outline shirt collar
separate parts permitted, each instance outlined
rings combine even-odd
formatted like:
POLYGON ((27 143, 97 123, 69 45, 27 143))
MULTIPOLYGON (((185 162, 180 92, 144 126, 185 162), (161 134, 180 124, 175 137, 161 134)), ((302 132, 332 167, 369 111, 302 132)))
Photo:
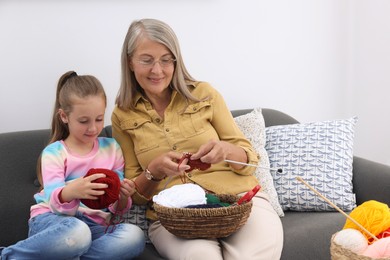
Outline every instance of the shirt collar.
MULTIPOLYGON (((149 104, 151 105, 149 101, 143 96, 141 92, 137 91, 135 97, 135 106, 139 105, 137 104, 140 103, 149 104)), ((171 100, 173 100, 177 94, 178 94, 176 90, 173 89, 172 92, 171 100)), ((193 87, 194 88, 196 88, 198 84, 195 83, 197 82, 188 82, 187 84, 193 87)))

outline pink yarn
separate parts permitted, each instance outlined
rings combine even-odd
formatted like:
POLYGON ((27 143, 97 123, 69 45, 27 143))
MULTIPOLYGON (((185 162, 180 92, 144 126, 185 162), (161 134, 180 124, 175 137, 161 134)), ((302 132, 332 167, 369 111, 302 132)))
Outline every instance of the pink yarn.
POLYGON ((367 248, 362 254, 362 255, 373 258, 390 257, 390 237, 385 237, 387 238, 378 239, 380 240, 376 241, 367 247, 367 248))

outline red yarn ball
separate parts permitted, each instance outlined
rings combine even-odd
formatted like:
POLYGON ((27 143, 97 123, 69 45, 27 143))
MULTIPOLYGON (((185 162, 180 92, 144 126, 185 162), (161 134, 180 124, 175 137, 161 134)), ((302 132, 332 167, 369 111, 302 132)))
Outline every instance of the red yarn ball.
POLYGON ((95 209, 102 209, 106 208, 111 204, 118 200, 119 196, 120 188, 120 180, 117 174, 113 171, 108 169, 98 168, 91 168, 84 177, 84 178, 91 175, 98 173, 102 173, 106 175, 106 177, 97 179, 92 182, 97 183, 104 183, 108 185, 108 188, 102 189, 106 192, 102 195, 98 196, 98 199, 94 200, 90 199, 81 199, 81 202, 90 208, 95 209))

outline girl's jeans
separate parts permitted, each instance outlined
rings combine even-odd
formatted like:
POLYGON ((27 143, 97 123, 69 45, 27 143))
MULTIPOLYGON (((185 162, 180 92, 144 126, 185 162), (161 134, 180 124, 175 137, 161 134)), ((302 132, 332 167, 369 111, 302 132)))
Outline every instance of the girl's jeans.
POLYGON ((0 250, 1 255, 0 260, 11 259, 111 259, 130 259, 136 257, 143 251, 145 244, 145 240, 143 231, 135 225, 122 223, 108 228, 107 233, 105 233, 107 227, 97 224, 77 211, 76 216, 65 216, 52 213, 46 213, 35 217, 29 220, 29 237, 13 245, 0 250))

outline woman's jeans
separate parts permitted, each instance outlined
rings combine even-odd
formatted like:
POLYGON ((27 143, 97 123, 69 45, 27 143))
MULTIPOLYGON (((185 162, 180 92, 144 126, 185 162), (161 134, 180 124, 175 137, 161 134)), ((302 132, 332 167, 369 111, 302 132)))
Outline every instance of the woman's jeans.
POLYGON ((1 249, 1 260, 10 259, 95 259, 130 259, 136 257, 144 250, 145 240, 143 231, 135 225, 122 223, 108 227, 97 224, 77 211, 76 216, 67 216, 50 213, 39 215, 29 220, 29 237, 11 246, 1 249))

